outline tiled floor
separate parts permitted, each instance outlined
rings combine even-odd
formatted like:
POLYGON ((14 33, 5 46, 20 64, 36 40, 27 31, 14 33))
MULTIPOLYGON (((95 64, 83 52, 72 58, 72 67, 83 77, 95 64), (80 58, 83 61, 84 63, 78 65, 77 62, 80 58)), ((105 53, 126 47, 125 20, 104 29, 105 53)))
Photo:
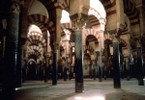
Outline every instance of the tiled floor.
POLYGON ((145 100, 145 86, 140 86, 139 87, 138 82, 136 79, 132 79, 128 81, 126 79, 122 80, 121 81, 121 88, 119 89, 114 89, 113 84, 113 80, 111 79, 103 80, 102 82, 98 82, 98 80, 86 79, 84 79, 84 92, 82 93, 75 93, 75 84, 74 80, 68 81, 59 80, 57 85, 53 86, 51 85, 51 81, 49 81, 46 83, 45 83, 41 81, 31 81, 24 83, 22 87, 17 89, 16 94, 16 100, 145 100))

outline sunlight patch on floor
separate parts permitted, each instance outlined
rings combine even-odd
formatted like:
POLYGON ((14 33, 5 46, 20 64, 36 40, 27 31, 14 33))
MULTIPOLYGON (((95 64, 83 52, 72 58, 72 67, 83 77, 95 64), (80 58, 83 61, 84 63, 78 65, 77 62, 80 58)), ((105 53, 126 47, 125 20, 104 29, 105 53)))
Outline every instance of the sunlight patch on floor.
POLYGON ((76 96, 70 99, 66 99, 69 100, 105 100, 105 96, 101 95, 97 95, 99 96, 91 96, 87 97, 87 96, 84 97, 80 96, 76 96))

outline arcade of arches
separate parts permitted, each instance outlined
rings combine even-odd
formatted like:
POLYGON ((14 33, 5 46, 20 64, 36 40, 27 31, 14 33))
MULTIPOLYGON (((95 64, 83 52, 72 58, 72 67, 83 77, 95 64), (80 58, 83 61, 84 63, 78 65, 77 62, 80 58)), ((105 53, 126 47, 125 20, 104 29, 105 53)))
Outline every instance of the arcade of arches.
POLYGON ((43 80, 47 83, 47 80, 52 80, 52 85, 57 85, 57 79, 64 79, 65 82, 68 79, 74 78, 75 80, 76 92, 83 92, 83 80, 85 77, 94 79, 98 78, 100 82, 104 79, 109 78, 113 78, 114 82, 114 88, 120 88, 121 86, 120 78, 125 78, 129 79, 133 77, 138 79, 138 85, 144 85, 143 81, 144 75, 145 45, 145 32, 144 28, 145 22, 145 11, 144 7, 145 5, 144 0, 9 0, 9 2, 6 0, 1 0, 0 3, 0 62, 0 72, 5 78, 1 77, 1 82, 5 90, 7 91, 7 87, 9 88, 20 87, 22 83, 26 80, 43 80), (11 84, 8 82, 14 80, 11 84))

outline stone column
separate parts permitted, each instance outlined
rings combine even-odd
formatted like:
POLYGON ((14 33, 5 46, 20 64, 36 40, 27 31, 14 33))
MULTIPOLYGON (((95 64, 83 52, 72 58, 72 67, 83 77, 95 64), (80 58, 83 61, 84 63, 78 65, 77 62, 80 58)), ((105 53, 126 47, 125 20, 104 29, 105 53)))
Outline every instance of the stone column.
POLYGON ((126 74, 127 80, 131 79, 130 78, 130 72, 129 59, 127 57, 125 61, 126 74))
POLYGON ((69 44, 71 32, 69 30, 65 29, 64 30, 65 34, 65 38, 66 50, 66 57, 70 57, 67 55, 70 55, 70 46, 69 48, 70 45, 69 44))
POLYGON ((144 74, 143 61, 142 50, 141 46, 138 42, 137 49, 137 60, 138 74, 138 85, 144 85, 144 80, 143 82, 144 74))
POLYGON ((50 59, 51 56, 51 52, 50 41, 50 34, 48 30, 46 30, 46 35, 43 37, 46 37, 46 47, 45 51, 46 49, 45 54, 45 62, 46 60, 45 64, 46 62, 45 69, 45 77, 44 81, 47 82, 48 78, 49 71, 48 71, 50 63, 49 59, 50 61, 51 57, 50 59))
POLYGON ((133 67, 134 62, 133 61, 134 57, 133 59, 132 49, 130 47, 130 52, 128 60, 128 64, 127 75, 127 80, 129 80, 131 78, 132 74, 132 70, 131 70, 133 67))
MULTIPOLYGON (((2 59, 4 55, 4 51, 5 45, 4 43, 5 43, 4 37, 5 39, 4 33, 5 35, 5 29, 1 28, 0 31, 0 64, 2 64, 2 59)), ((2 67, 3 66, 0 66, 0 70, 2 67)), ((2 23, 1 22, 1 24, 2 24, 2 23)), ((2 28, 2 25, 1 26, 2 28)))
POLYGON ((109 58, 110 52, 109 43, 105 43, 105 50, 107 58, 109 58))
POLYGON ((6 39, 5 46, 4 63, 5 67, 4 65, 5 70, 4 68, 5 73, 4 78, 2 92, 3 92, 4 100, 14 100, 15 90, 16 85, 16 81, 20 81, 21 80, 17 80, 19 75, 22 75, 19 73, 21 69, 19 65, 20 60, 19 57, 20 59, 19 44, 19 20, 20 6, 18 2, 13 2, 11 8, 10 7, 10 12, 8 16, 7 24, 7 28, 6 39))
POLYGON ((109 60, 110 52, 109 43, 107 41, 105 44, 105 50, 104 48, 105 51, 105 55, 104 53, 105 58, 103 59, 105 59, 104 66, 104 79, 106 79, 108 75, 108 70, 110 66, 109 64, 110 60, 109 62, 110 58, 109 60))
POLYGON ((75 91, 76 93, 80 93, 83 92, 84 88, 84 85, 83 80, 84 82, 83 75, 83 52, 82 37, 82 32, 85 24, 86 18, 87 20, 87 15, 86 15, 82 13, 77 13, 71 16, 70 17, 73 23, 72 26, 75 32, 75 69, 74 67, 75 71, 75 91))
POLYGON ((65 53, 67 58, 70 52, 68 51, 70 50, 69 45, 69 40, 65 40, 66 48, 65 53))
POLYGON ((119 46, 119 42, 116 37, 114 37, 113 42, 113 74, 114 72, 113 76, 114 84, 114 88, 121 88, 120 75, 120 57, 119 46))
POLYGON ((75 63, 75 92, 79 93, 83 92, 84 88, 83 81, 83 53, 82 48, 83 50, 82 45, 82 31, 80 30, 76 30, 75 33, 75 56, 76 54, 75 63))
POLYGON ((57 80, 58 76, 57 78, 58 65, 58 44, 56 42, 54 45, 53 58, 52 71, 53 69, 52 74, 52 85, 57 85, 57 80))
POLYGON ((98 51, 98 60, 99 72, 99 82, 101 82, 103 77, 103 69, 102 56, 102 50, 98 51))
MULTIPOLYGON (((120 58, 120 72, 121 76, 119 76, 123 78, 123 55, 122 44, 120 42, 119 46, 120 58)), ((128 76, 128 78, 129 78, 129 77, 128 76)))

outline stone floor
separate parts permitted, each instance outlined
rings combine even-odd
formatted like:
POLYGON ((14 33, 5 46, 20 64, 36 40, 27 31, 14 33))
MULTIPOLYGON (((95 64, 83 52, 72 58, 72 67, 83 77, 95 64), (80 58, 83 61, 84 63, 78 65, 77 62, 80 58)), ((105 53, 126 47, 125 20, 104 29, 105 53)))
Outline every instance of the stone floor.
POLYGON ((84 92, 82 93, 75 93, 75 81, 73 80, 64 81, 62 80, 58 80, 58 84, 54 86, 51 85, 51 81, 49 81, 46 83, 45 83, 41 81, 29 81, 25 82, 21 88, 17 88, 16 93, 16 100, 145 100, 145 86, 140 86, 139 87, 138 82, 136 79, 132 79, 128 81, 126 79, 122 80, 121 81, 121 88, 119 89, 114 89, 113 84, 113 80, 111 79, 104 80, 101 82, 100 82, 97 80, 88 79, 84 79, 84 92))

